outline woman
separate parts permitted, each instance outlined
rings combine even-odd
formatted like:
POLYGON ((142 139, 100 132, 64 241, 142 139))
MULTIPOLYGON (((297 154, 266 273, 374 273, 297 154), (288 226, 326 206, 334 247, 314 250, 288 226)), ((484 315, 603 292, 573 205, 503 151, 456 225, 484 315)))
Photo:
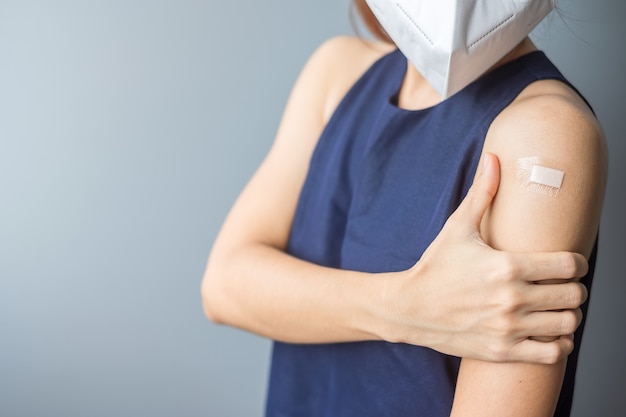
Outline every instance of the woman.
POLYGON ((588 106, 526 37, 476 79, 453 94, 437 91, 386 37, 395 27, 381 27, 363 1, 355 4, 380 43, 342 37, 328 41, 309 60, 293 89, 272 149, 233 207, 215 243, 201 289, 206 313, 212 319, 275 339, 267 407, 267 416, 568 416, 577 354, 571 335, 578 328, 587 290, 575 277, 590 285, 594 262, 588 272, 584 258, 595 259, 594 249, 606 177, 606 152, 602 132, 588 106), (471 185, 480 159, 482 167, 471 185))

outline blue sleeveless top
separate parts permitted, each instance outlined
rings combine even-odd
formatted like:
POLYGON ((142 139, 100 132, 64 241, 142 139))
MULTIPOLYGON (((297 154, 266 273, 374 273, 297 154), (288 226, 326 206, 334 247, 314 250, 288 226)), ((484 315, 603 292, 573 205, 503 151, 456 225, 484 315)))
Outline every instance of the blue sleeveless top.
MULTIPOLYGON (((566 80, 541 52, 534 52, 497 68, 438 105, 423 110, 411 111, 397 108, 397 95, 405 74, 407 61, 397 49, 377 61, 355 84, 340 103, 321 136, 312 157, 307 178, 302 189, 289 240, 288 252, 297 257, 323 266, 369 272, 384 272, 408 269, 415 264, 462 200, 472 183, 488 128, 496 116, 529 84, 540 79, 566 80)), ((266 412, 266 417, 448 417, 451 410, 460 358, 448 356, 427 348, 398 343, 370 342, 304 345, 274 342, 266 412)), ((583 325, 576 336, 577 349, 570 357, 556 416, 568 417, 571 406, 576 363, 583 325)), ((590 286, 593 271, 585 281, 590 286)))

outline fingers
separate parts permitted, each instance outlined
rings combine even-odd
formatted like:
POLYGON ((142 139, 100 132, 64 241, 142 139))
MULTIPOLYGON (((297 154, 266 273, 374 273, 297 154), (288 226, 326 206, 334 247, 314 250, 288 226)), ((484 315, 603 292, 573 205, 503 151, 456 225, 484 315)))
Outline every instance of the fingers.
POLYGON ((574 341, 572 335, 560 337, 552 342, 543 342, 529 339, 525 339, 514 346, 507 356, 507 361, 516 362, 538 363, 548 365, 557 363, 566 358, 574 350, 574 341))
POLYGON ((474 230, 478 230, 482 219, 493 199, 498 189, 500 177, 500 172, 499 163, 497 158, 494 154, 485 153, 482 159, 480 173, 469 190, 467 195, 457 210, 457 212, 464 213, 463 217, 467 220, 474 230))
POLYGON ((568 310, 576 309, 584 303, 589 295, 587 289, 583 284, 576 282, 571 282, 567 283, 543 285, 532 285, 527 288, 527 305, 528 311, 545 311, 568 310))
POLYGON ((559 337, 565 335, 573 334, 582 322, 583 315, 581 309, 577 308, 575 309, 556 312, 537 312, 526 318, 524 324, 527 328, 521 337, 527 337, 531 334, 533 338, 554 337, 559 337))
POLYGON ((483 159, 479 181, 480 187, 488 199, 483 207, 483 213, 487 208, 498 190, 500 178, 500 170, 498 158, 494 154, 488 153, 483 154, 483 159))
POLYGON ((514 270, 519 271, 519 278, 528 281, 540 281, 554 279, 571 279, 584 277, 588 271, 588 262, 584 256, 576 253, 565 252, 543 253, 509 253, 514 264, 514 270))

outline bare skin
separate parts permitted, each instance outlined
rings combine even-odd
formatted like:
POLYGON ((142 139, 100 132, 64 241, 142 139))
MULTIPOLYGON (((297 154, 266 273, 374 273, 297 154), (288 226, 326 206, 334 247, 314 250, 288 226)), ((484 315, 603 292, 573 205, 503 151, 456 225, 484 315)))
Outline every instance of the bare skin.
MULTIPOLYGON (((497 117, 489 130, 483 149, 486 164, 501 164, 501 179, 494 202, 481 222, 480 234, 491 247, 519 253, 540 250, 571 250, 590 256, 599 223, 607 172, 607 151, 602 131, 588 107, 578 95, 568 87, 558 81, 539 81, 527 87, 514 102, 497 117), (567 180, 556 194, 536 193, 517 180, 517 160, 535 155, 545 165, 565 172, 567 180)), ((451 417, 490 417, 503 416, 548 417, 554 414, 565 371, 566 358, 550 365, 515 363, 492 363, 465 357, 461 365, 451 417)), ((440 97, 410 64, 400 96, 400 105, 412 109, 428 107, 440 101, 440 97)), ((499 65, 535 50, 535 46, 527 39, 502 60, 499 65)), ((523 303, 515 294, 504 288, 501 296, 523 303)), ((566 321, 575 322, 580 318, 573 309, 566 321)), ((534 340, 551 341, 551 337, 539 337, 534 340)), ((497 299, 485 298, 485 305, 497 299)), ((558 281, 547 280, 541 283, 554 283, 558 281)))
MULTIPOLYGON (((560 82, 550 80, 533 83, 493 122, 486 139, 483 151, 498 155, 501 167, 501 180, 497 196, 482 223, 481 233, 487 243, 496 249, 519 252, 542 250, 572 250, 589 256, 596 237, 606 182, 608 161, 604 136, 595 118, 588 107, 576 93, 560 82), (537 192, 522 185, 516 178, 516 161, 531 155, 539 156, 542 164, 566 172, 561 189, 554 195, 537 192)), ((551 365, 523 364, 516 363, 496 364, 463 358, 451 417, 486 417, 505 416, 548 417, 553 415, 565 371, 566 359, 551 365)))
MULTIPOLYGON (((353 38, 336 38, 321 46, 304 68, 292 92, 271 150, 232 208, 214 244, 202 285, 202 298, 207 316, 214 321, 244 329, 275 340, 303 343, 380 340, 426 346, 442 352, 480 361, 560 364, 573 348, 572 334, 580 323, 579 307, 587 297, 584 286, 571 280, 586 275, 587 265, 584 256, 569 252, 503 251, 490 248, 481 237, 481 232, 496 237, 484 224, 483 217, 498 189, 500 174, 497 159, 489 155, 483 174, 476 181, 467 197, 420 260, 410 270, 378 274, 372 274, 326 268, 296 259, 284 252, 299 194, 306 175, 309 160, 321 131, 343 96, 360 75, 377 59, 393 47, 383 44, 371 44, 353 38), (537 341, 532 337, 551 337, 550 341, 537 341), (552 279, 546 286, 535 283, 552 279)), ((562 247, 583 252, 585 247, 562 247)), ((414 90, 415 98, 425 90, 414 90)), ((412 104, 425 105, 419 99, 412 104)), ((560 250, 556 244, 549 250, 560 250)))

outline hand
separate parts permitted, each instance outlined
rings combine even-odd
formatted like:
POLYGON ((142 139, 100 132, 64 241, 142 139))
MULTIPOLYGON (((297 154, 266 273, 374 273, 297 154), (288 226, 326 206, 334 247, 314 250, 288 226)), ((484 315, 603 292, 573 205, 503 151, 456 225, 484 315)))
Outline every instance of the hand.
POLYGON ((483 160, 481 173, 472 186, 463 202, 448 220, 440 233, 414 267, 395 276, 385 289, 383 297, 393 325, 386 327, 391 334, 387 340, 428 346, 438 351, 452 355, 496 362, 514 361, 551 364, 560 361, 573 350, 573 333, 581 322, 582 314, 579 307, 587 297, 586 287, 572 279, 584 276, 588 269, 587 260, 581 255, 567 252, 553 253, 515 253, 498 251, 489 247, 480 236, 480 223, 498 188, 499 180, 499 164, 495 155, 487 154, 483 160))

